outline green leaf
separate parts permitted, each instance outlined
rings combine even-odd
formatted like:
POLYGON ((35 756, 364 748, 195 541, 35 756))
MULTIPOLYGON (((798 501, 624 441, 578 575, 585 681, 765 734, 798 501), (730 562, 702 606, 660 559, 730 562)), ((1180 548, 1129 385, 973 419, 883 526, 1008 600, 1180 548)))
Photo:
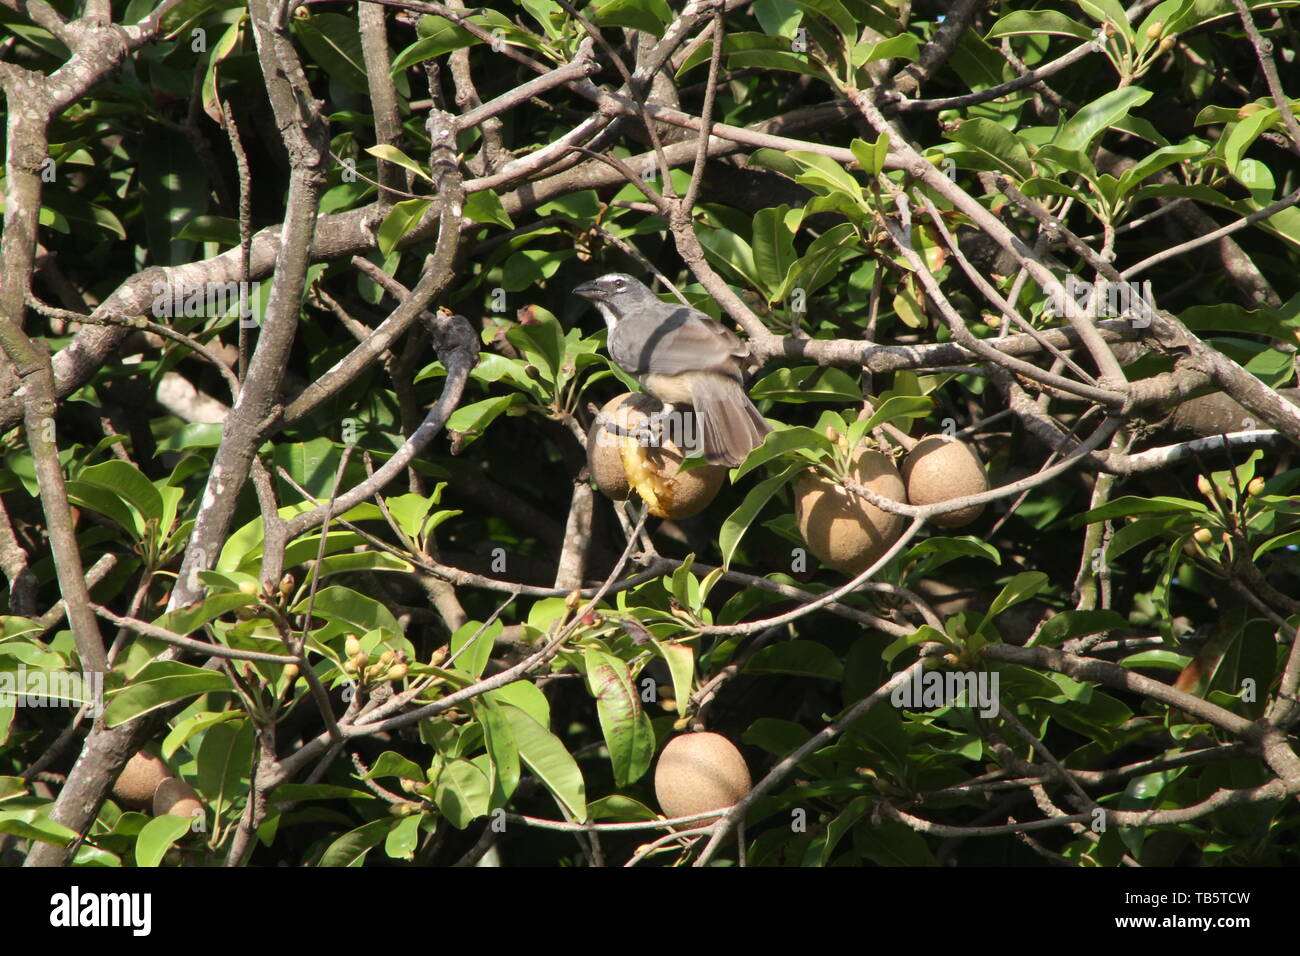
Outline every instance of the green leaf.
POLYGON ((381 818, 357 828, 334 840, 326 850, 317 866, 322 867, 357 867, 361 866, 370 850, 384 839, 397 821, 392 818, 381 818))
POLYGON ((1070 610, 1056 614, 1046 621, 1039 630, 1035 642, 1037 646, 1055 647, 1072 638, 1099 633, 1105 631, 1128 628, 1128 621, 1116 612, 1109 610, 1070 610))
MULTIPOLYGON (((403 636, 403 630, 390 611, 377 600, 341 585, 335 585, 318 591, 312 604, 312 614, 327 619, 329 624, 314 635, 318 641, 324 642, 337 635, 350 632, 361 634, 375 630, 384 630, 390 637, 397 638, 403 636)), ((295 613, 306 613, 309 600, 305 598, 291 609, 295 613)))
POLYGON ((1181 529, 1185 531, 1190 520, 1188 516, 1182 513, 1143 518, 1126 523, 1116 531, 1106 548, 1105 555, 1106 562, 1113 562, 1128 551, 1154 538, 1164 537, 1176 533, 1181 529))
POLYGON ((857 403, 862 401, 862 392, 857 379, 840 369, 828 366, 801 366, 794 368, 782 368, 758 381, 751 389, 751 398, 756 400, 765 399, 793 403, 839 401, 857 403))
POLYGON ((588 816, 590 820, 606 819, 618 822, 638 822, 659 819, 659 814, 634 799, 618 794, 614 794, 591 802, 588 807, 588 816))
POLYGON ((393 60, 390 70, 391 75, 396 76, 403 72, 411 66, 429 59, 482 42, 463 28, 441 17, 428 16, 421 19, 421 33, 426 33, 425 25, 428 24, 427 33, 399 53, 393 60))
POLYGON ((449 660, 454 660, 454 667, 477 679, 481 675, 491 655, 495 639, 504 631, 504 624, 499 619, 488 626, 478 621, 470 621, 458 628, 451 638, 449 660))
POLYGON ((839 34, 842 40, 849 44, 856 39, 858 32, 857 22, 844 6, 837 0, 794 0, 803 10, 817 15, 828 22, 839 34))
POLYGON ((392 163, 410 171, 423 179, 432 183, 433 179, 418 163, 396 147, 386 144, 379 144, 366 149, 367 153, 385 161, 392 163))
POLYGON ((793 640, 761 648, 749 659, 744 668, 745 672, 753 674, 769 674, 773 673, 792 674, 838 681, 843 678, 843 665, 835 653, 824 645, 814 641, 793 640))
POLYGON ((923 625, 910 635, 906 635, 898 638, 885 648, 881 655, 882 659, 886 665, 892 665, 893 660, 903 651, 927 642, 935 642, 953 647, 954 642, 947 634, 929 625, 923 625))
POLYGON ((796 180, 805 185, 817 185, 834 192, 840 192, 858 203, 864 202, 862 188, 855 178, 837 161, 823 154, 802 150, 790 150, 785 154, 803 165, 806 169, 796 180))
POLYGON ((730 563, 742 537, 771 497, 806 466, 796 463, 790 465, 778 474, 768 477, 751 489, 742 502, 724 522, 719 534, 719 546, 723 560, 723 567, 730 567, 730 563))
POLYGON ((396 203, 389 212, 381 225, 377 235, 378 247, 381 254, 386 258, 394 253, 399 242, 417 225, 433 201, 426 199, 411 199, 396 203))
POLYGON ((178 700, 214 691, 231 690, 230 682, 224 673, 200 668, 174 661, 156 661, 147 665, 134 680, 119 690, 110 692, 110 699, 105 709, 105 725, 110 728, 178 700))
POLYGON ((1095 30, 1059 12, 1051 10, 1018 10, 999 18, 986 35, 986 39, 995 39, 1007 36, 1031 34, 1048 34, 1069 36, 1086 41, 1093 39, 1095 30))
POLYGON ((751 243, 755 268, 755 277, 768 295, 769 302, 773 300, 777 291, 782 288, 797 258, 793 236, 783 220, 790 207, 783 205, 761 209, 755 216, 751 243))
POLYGON ((1054 145, 1069 150, 1087 151, 1096 136, 1106 129, 1117 124, 1126 117, 1130 110, 1147 102, 1152 96, 1151 92, 1140 87, 1130 86, 1108 92, 1079 110, 1065 125, 1053 141, 1054 145))
POLYGON ((424 783, 427 779, 423 768, 412 761, 393 751, 385 751, 374 761, 369 772, 364 779, 377 779, 387 777, 394 777, 410 779, 424 783))
POLYGON ((837 223, 814 240, 789 273, 786 286, 779 291, 778 300, 786 300, 792 290, 801 289, 806 298, 838 276, 840 263, 847 257, 860 251, 860 237, 856 228, 850 223, 837 223))
POLYGON ((640 698, 626 663, 617 657, 593 646, 584 648, 585 673, 588 690, 596 700, 598 716, 605 741, 609 750, 616 786, 625 787, 639 779, 651 765, 655 749, 655 734, 649 718, 641 706, 640 698))
POLYGON ((554 315, 541 308, 533 308, 534 321, 527 324, 519 324, 510 328, 507 334, 509 341, 521 350, 547 381, 554 383, 557 379, 564 361, 566 346, 565 332, 554 315))
POLYGON ((903 395, 894 395, 879 405, 875 411, 865 423, 854 423, 854 429, 850 434, 850 441, 855 433, 859 436, 863 435, 884 423, 893 421, 900 418, 918 418, 927 416, 934 407, 932 399, 927 396, 903 395))
POLYGON ((1078 6, 1091 17, 1099 22, 1109 23, 1125 34, 1131 36, 1132 31, 1123 7, 1119 0, 1076 0, 1078 6))
POLYGON ((215 724, 236 719, 242 719, 242 711, 230 711, 212 712, 204 711, 189 716, 178 722, 165 738, 161 747, 162 758, 169 761, 179 748, 185 744, 191 737, 215 724))
POLYGON ((220 817, 226 808, 242 793, 247 793, 246 780, 250 773, 253 749, 253 727, 251 721, 240 721, 215 724, 206 731, 198 753, 198 770, 195 782, 199 791, 212 802, 215 817, 220 817))
POLYGON ((673 20, 674 15, 666 0, 611 0, 599 7, 591 18, 597 26, 620 26, 649 33, 657 37, 661 36, 666 25, 673 20))
POLYGON ((825 70, 796 54, 774 50, 750 50, 730 54, 727 58, 727 65, 730 70, 757 68, 796 73, 820 79, 826 78, 825 70))
POLYGON ((132 464, 116 459, 82 469, 77 476, 77 482, 97 485, 115 494, 132 507, 143 519, 158 521, 163 514, 163 503, 160 493, 150 480, 132 464))
POLYGON ((240 591, 217 591, 200 601, 165 614, 152 623, 157 626, 181 635, 188 635, 210 621, 239 607, 257 604, 259 600, 256 595, 248 595, 240 591))
POLYGON ((49 806, 0 811, 0 833, 6 833, 25 839, 38 841, 66 847, 78 837, 76 832, 48 818, 49 806))
POLYGON ((695 667, 695 651, 689 644, 671 641, 660 641, 652 638, 653 646, 668 666, 673 685, 674 697, 679 715, 686 716, 690 696, 694 689, 695 667))
POLYGON ((992 603, 979 629, 980 630, 997 615, 1009 608, 1032 598, 1045 588, 1049 582, 1048 576, 1040 571, 1027 571, 1015 575, 1004 587, 992 603))
POLYGON ((1074 520, 1076 526, 1130 515, 1149 514, 1204 514, 1207 506, 1197 501, 1165 496, 1157 496, 1150 498, 1144 498, 1133 496, 1124 496, 1083 514, 1074 520))
POLYGON ((1128 169, 1124 171, 1119 180, 1120 191, 1125 194, 1130 191, 1144 179, 1165 168, 1178 162, 1203 156, 1209 148, 1207 144, 1199 140, 1192 139, 1187 142, 1159 148, 1152 152, 1128 169))
POLYGON ((791 0, 756 0, 752 6, 753 11, 764 31, 769 35, 792 38, 802 17, 801 9, 791 0))
POLYGON ((417 813, 400 819, 389 832, 385 840, 385 853, 390 858, 411 861, 418 846, 422 815, 417 813))
POLYGON ((434 799, 446 819, 458 829, 464 829, 475 819, 485 815, 491 810, 491 787, 486 774, 475 763, 458 757, 446 762, 434 781, 434 799))
POLYGON ((461 436, 461 448, 473 443, 499 415, 523 400, 522 396, 517 393, 491 398, 458 408, 448 419, 447 430, 461 436))
POLYGON ((1279 548, 1288 548, 1300 546, 1300 531, 1292 531, 1269 539, 1260 545, 1253 554, 1253 560, 1258 560, 1262 555, 1279 548))
POLYGON ((1012 174, 1019 180, 1028 179, 1032 174, 1028 150, 1023 142, 1017 136, 993 121, 978 116, 964 122, 956 129, 946 134, 947 138, 976 150, 991 161, 994 169, 999 169, 1012 174))
POLYGON ((503 704, 503 710, 514 733, 521 758, 547 789, 577 822, 586 822, 585 784, 579 767, 559 739, 524 711, 510 704, 503 704))
POLYGON ((141 517, 114 492, 101 486, 73 479, 66 482, 65 487, 68 499, 74 506, 95 512, 111 519, 136 541, 144 540, 146 529, 141 517))
POLYGON ((699 229, 698 237, 711 263, 729 272, 734 278, 747 284, 758 285, 752 247, 745 239, 726 228, 706 228, 699 229))
POLYGON ((916 37, 909 33, 905 33, 876 42, 859 44, 851 50, 851 63, 857 69, 870 61, 886 59, 900 59, 911 62, 919 59, 920 45, 916 37))
POLYGON ((516 790, 520 777, 520 766, 518 750, 510 725, 499 704, 492 699, 485 696, 472 701, 472 710, 483 729, 486 748, 492 773, 491 785, 507 800, 516 790))
POLYGON ((944 564, 956 559, 969 557, 989 560, 1001 565, 1001 555, 993 545, 969 536, 962 537, 931 537, 911 547, 906 554, 902 563, 904 567, 915 561, 927 558, 915 573, 928 575, 944 564))
POLYGON ((495 191, 488 189, 484 189, 470 194, 465 200, 464 209, 464 216, 476 222, 488 224, 497 224, 513 230, 514 225, 501 200, 495 191))
POLYGON ((537 722, 543 726, 550 726, 550 704, 544 693, 529 680, 519 680, 488 692, 484 695, 500 703, 508 703, 524 711, 537 722))
POLYGON ((888 151, 889 133, 882 133, 875 143, 870 143, 859 138, 854 138, 850 144, 850 149, 862 170, 872 176, 879 175, 883 170, 888 151))
POLYGON ((1180 320, 1195 332, 1217 331, 1258 334, 1292 345, 1295 340, 1295 330, 1274 311, 1267 309, 1248 309, 1236 303, 1227 302, 1208 305, 1192 306, 1178 313, 1180 320))
POLYGON ((828 866, 835 848, 872 806, 872 798, 865 795, 860 795, 849 802, 845 808, 824 826, 821 832, 816 835, 807 848, 803 860, 804 865, 828 866))
POLYGON ((169 814, 165 814, 149 820, 140 831, 136 839, 135 850, 136 865, 143 868, 157 867, 166 853, 176 841, 190 831, 191 822, 188 818, 169 814))
POLYGON ((311 55, 313 61, 326 71, 332 79, 336 80, 353 92, 368 95, 369 91, 361 45, 360 33, 355 19, 337 13, 318 13, 305 20, 291 18, 293 32, 311 55))
POLYGON ((788 426, 773 431, 760 447, 751 451, 742 464, 735 469, 733 480, 737 481, 756 468, 790 452, 801 450, 831 452, 834 447, 833 442, 820 432, 805 426, 788 426))

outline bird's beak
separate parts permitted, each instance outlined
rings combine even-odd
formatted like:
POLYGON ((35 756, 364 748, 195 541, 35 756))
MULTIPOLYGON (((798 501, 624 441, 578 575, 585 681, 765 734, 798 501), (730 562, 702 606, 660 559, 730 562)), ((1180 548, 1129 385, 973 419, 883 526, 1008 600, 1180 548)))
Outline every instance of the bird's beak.
POLYGON ((590 299, 600 298, 602 295, 602 288, 594 281, 581 284, 573 289, 573 294, 582 297, 590 299))

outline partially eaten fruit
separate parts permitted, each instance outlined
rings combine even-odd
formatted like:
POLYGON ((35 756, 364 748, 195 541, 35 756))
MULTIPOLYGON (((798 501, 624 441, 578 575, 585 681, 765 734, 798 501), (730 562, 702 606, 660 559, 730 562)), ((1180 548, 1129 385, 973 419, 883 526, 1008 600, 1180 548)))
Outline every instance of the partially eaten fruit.
MULTIPOLYGON (((644 394, 626 393, 613 399, 602 408, 600 417, 589 430, 587 451, 589 470, 599 489, 611 499, 624 500, 634 493, 640 496, 652 514, 660 518, 680 519, 695 515, 711 503, 721 486, 726 470, 724 466, 706 465, 683 472, 679 470, 686 456, 676 439, 683 430, 664 427, 657 447, 646 441, 656 402, 644 394), (612 421, 620 432, 612 431, 601 424, 603 418, 612 421)), ((675 420, 690 422, 693 415, 675 420)))

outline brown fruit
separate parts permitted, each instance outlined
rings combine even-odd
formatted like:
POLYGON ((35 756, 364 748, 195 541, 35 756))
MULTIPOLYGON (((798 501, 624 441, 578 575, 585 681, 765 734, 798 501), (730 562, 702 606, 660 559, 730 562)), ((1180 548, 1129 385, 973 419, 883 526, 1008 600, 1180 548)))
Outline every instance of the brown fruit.
POLYGON ((160 784, 170 776, 166 766, 160 758, 138 752, 131 757, 113 786, 113 795, 124 803, 136 806, 148 806, 160 784))
MULTIPOLYGON (((904 516, 883 511, 829 479, 809 472, 797 478, 794 486, 796 522, 802 537, 821 562, 848 575, 857 576, 877 560, 900 536, 906 524, 904 516)), ((901 502, 906 502, 903 481, 898 470, 886 455, 864 447, 858 451, 851 469, 852 480, 873 491, 901 502)))
POLYGON ((153 796, 153 816, 174 815, 190 818, 196 810, 202 811, 203 807, 193 789, 180 778, 169 777, 158 786, 153 796))
MULTIPOLYGON (((662 751, 655 769, 654 785, 656 797, 662 811, 669 818, 692 815, 711 810, 730 807, 743 798, 751 789, 752 783, 748 768, 738 749, 726 738, 715 733, 700 732, 679 735, 671 739, 662 751)), ((710 824, 718 818, 714 817, 689 825, 693 828, 710 824)))
MULTIPOLYGON (((913 505, 924 506, 987 491, 989 487, 984 467, 970 446, 954 438, 934 434, 919 441, 904 459, 901 472, 906 485, 908 499, 913 505)), ((948 528, 962 527, 974 521, 984 510, 984 504, 976 504, 960 510, 934 516, 931 521, 940 527, 948 528)))
MULTIPOLYGON (((588 463, 591 474, 601 491, 614 500, 624 500, 634 491, 644 500, 651 514, 664 518, 679 519, 695 515, 711 503, 721 486, 726 470, 725 466, 707 465, 683 473, 678 471, 685 456, 673 439, 672 429, 667 427, 661 447, 647 447, 631 435, 619 435, 594 422, 588 436, 588 463)), ((655 406, 647 396, 626 392, 606 404, 601 411, 622 429, 630 432, 643 425, 655 406)))

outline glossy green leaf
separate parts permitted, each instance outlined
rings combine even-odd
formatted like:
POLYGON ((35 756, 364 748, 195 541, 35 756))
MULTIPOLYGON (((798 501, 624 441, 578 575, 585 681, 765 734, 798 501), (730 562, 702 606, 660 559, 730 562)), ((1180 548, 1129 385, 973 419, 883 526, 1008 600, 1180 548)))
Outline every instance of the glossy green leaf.
POLYGON ((585 783, 580 769, 559 739, 524 711, 510 704, 503 704, 502 708, 511 726, 522 760, 550 792, 577 822, 585 822, 586 815, 585 783))
POLYGON ((158 867, 166 853, 179 839, 190 831, 191 822, 188 818, 167 814, 149 820, 138 834, 135 847, 135 857, 136 865, 143 868, 158 867))
POLYGON ((756 674, 773 673, 792 674, 838 681, 843 677, 843 665, 834 652, 824 645, 814 641, 792 640, 766 646, 754 653, 747 662, 744 669, 748 673, 756 674))
POLYGON ((583 652, 587 687, 596 701, 598 716, 614 773, 616 787, 625 787, 641 778, 652 762, 655 749, 655 735, 649 719, 641 706, 640 697, 626 663, 613 655, 588 645, 583 652))
POLYGON ((382 818, 361 826, 334 840, 326 850, 317 865, 321 867, 358 867, 363 864, 369 851, 383 840, 397 821, 392 818, 382 818))
POLYGON ((110 691, 104 717, 106 726, 113 727, 175 701, 215 691, 232 689, 226 674, 173 661, 158 661, 150 664, 129 684, 117 691, 110 691))

